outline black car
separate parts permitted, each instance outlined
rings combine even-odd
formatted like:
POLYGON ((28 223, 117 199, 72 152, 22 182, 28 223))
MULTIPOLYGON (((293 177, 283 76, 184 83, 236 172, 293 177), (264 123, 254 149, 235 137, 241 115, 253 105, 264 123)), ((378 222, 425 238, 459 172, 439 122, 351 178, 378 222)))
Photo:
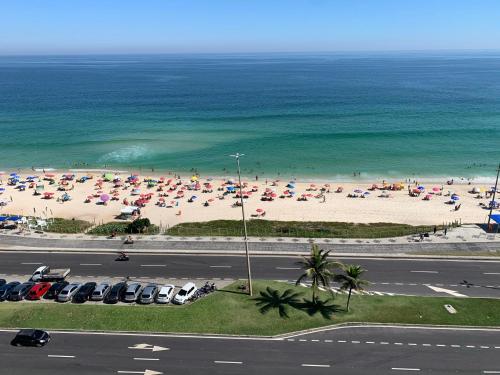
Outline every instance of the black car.
POLYGON ((111 290, 104 299, 104 303, 109 304, 114 304, 122 300, 123 296, 127 289, 127 283, 125 282, 121 282, 114 285, 111 290))
POLYGON ((43 298, 46 299, 56 299, 58 294, 70 283, 67 281, 60 281, 62 282, 57 282, 53 284, 52 285, 43 298))
POLYGON ((0 279, 0 286, 1 286, 5 284, 6 284, 6 280, 4 279, 0 279))
POLYGON ((15 338, 11 341, 11 345, 18 346, 35 346, 40 347, 45 345, 49 342, 51 338, 48 332, 42 330, 30 329, 21 329, 17 334, 15 338))
POLYGON ((20 282, 14 281, 15 282, 10 282, 1 286, 0 287, 0 301, 5 301, 8 297, 12 289, 17 286, 20 285, 20 282))
POLYGON ((73 302, 76 303, 83 303, 89 300, 89 299, 97 285, 95 282, 88 282, 83 285, 73 297, 73 302))
POLYGON ((8 298, 9 301, 20 301, 26 297, 29 291, 35 284, 34 282, 25 282, 14 287, 10 292, 8 298))

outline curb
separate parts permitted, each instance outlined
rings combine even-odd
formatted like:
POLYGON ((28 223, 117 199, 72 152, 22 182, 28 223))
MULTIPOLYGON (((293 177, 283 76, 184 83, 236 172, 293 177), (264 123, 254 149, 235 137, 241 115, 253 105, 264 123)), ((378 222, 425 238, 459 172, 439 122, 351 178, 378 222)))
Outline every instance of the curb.
MULTIPOLYGON (((426 255, 406 253, 396 253, 392 254, 386 253, 357 253, 331 252, 332 256, 343 258, 371 258, 394 259, 412 259, 445 260, 466 260, 489 261, 496 261, 500 262, 500 256, 448 255, 426 255)), ((245 250, 195 250, 173 249, 125 249, 128 254, 159 255, 201 255, 224 256, 240 256, 245 254, 245 250)), ((76 253, 97 253, 115 254, 123 249, 95 248, 59 248, 45 247, 11 246, 7 245, 0 249, 0 252, 13 252, 17 251, 21 252, 76 253)), ((260 250, 254 251, 250 250, 250 254, 256 256, 306 256, 310 254, 309 252, 298 251, 264 251, 260 250)))

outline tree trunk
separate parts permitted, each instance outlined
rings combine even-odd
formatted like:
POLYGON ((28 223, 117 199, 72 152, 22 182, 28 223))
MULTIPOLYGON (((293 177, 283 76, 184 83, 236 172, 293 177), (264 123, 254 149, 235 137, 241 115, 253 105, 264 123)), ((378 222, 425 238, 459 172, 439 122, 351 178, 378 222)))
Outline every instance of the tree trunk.
POLYGON ((349 311, 349 307, 352 290, 352 286, 351 288, 350 286, 349 291, 347 303, 347 311, 349 311))

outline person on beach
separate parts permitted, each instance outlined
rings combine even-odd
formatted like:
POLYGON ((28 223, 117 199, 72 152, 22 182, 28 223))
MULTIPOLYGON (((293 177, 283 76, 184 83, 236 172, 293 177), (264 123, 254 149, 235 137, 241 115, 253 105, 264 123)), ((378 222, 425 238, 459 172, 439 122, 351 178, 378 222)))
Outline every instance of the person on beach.
POLYGON ((444 230, 444 236, 448 235, 447 234, 447 227, 445 227, 444 230))

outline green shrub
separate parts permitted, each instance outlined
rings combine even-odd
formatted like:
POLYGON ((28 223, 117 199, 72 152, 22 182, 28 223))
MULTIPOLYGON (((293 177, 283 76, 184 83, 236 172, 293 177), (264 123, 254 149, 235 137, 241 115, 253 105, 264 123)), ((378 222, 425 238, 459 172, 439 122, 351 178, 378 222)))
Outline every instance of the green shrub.
POLYGON ((50 220, 46 229, 44 229, 48 232, 63 233, 82 233, 90 227, 91 223, 83 220, 55 218, 50 220))

